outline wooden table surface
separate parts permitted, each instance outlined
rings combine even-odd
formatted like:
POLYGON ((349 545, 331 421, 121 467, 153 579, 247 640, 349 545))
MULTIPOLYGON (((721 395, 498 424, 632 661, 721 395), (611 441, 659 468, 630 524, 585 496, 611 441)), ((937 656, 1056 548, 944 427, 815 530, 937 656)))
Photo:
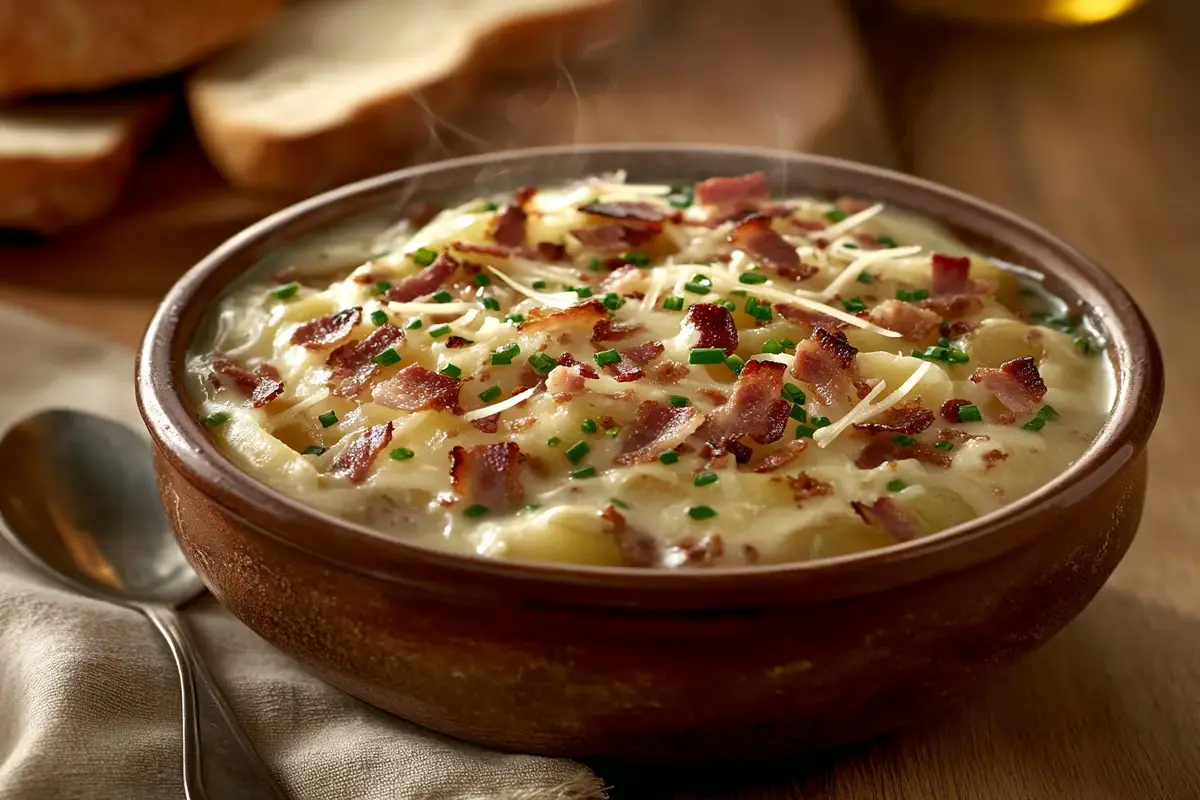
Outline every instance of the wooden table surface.
MULTIPOLYGON (((683 47, 645 45, 668 35, 654 19, 624 66, 577 81, 578 100, 537 82, 496 90, 458 145, 438 143, 447 150, 551 141, 654 138, 741 142, 811 148, 887 163, 897 154, 907 170, 982 196, 1041 222, 1091 253, 1121 279, 1145 310, 1161 339, 1169 375, 1167 400, 1151 450, 1151 489, 1140 535, 1113 578, 1083 615, 1027 662, 981 687, 976 697, 953 712, 882 740, 810 763, 729 770, 713 774, 609 770, 615 798, 803 798, 807 800, 892 800, 976 798, 993 800, 1196 800, 1200 793, 1200 463, 1189 451, 1200 443, 1200 419, 1187 397, 1200 388, 1187 292, 1200 283, 1200 45, 1200 6, 1191 0, 1157 0, 1127 20, 1084 31, 1026 34, 967 32, 893 18, 870 1, 861 3, 865 38, 877 76, 875 86, 860 71, 859 53, 831 2, 762 2, 759 13, 724 14, 714 0, 696 1, 685 27, 691 37, 721 37, 735 26, 717 80, 700 102, 688 93, 683 47), (525 127, 496 132, 493 115, 523 102, 525 127), (836 86, 834 93, 798 88, 814 82, 813 52, 829 70, 815 81, 836 86), (871 107, 876 86, 882 88, 890 142, 871 107)), ((186 265, 232 231, 278 204, 274 201, 243 197, 224 189, 185 139, 155 155, 118 218, 47 244, 14 241, 0 248, 0 298, 133 344, 160 294, 186 265)))

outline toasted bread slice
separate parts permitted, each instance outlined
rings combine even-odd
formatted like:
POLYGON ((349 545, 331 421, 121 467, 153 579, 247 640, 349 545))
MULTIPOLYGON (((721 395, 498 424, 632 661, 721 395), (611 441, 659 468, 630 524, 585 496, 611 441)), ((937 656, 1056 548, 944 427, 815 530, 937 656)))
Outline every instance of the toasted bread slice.
POLYGON ((56 0, 0 0, 0 98, 104 88, 137 79, 163 75, 193 64, 214 51, 257 30, 275 15, 281 0, 56 0))
POLYGON ((622 0, 462 0, 451 2, 396 2, 392 0, 302 0, 286 8, 275 23, 201 67, 189 80, 188 101, 200 139, 219 170, 233 183, 251 188, 298 192, 319 189, 400 165, 404 155, 427 129, 431 116, 450 114, 470 100, 476 75, 521 70, 593 54, 618 37, 631 20, 632 3, 622 0))
POLYGON ((144 94, 84 100, 59 100, 0 107, 0 226, 52 233, 100 216, 113 205, 126 181, 136 155, 152 131, 166 118, 172 100, 166 92, 152 91, 144 94))

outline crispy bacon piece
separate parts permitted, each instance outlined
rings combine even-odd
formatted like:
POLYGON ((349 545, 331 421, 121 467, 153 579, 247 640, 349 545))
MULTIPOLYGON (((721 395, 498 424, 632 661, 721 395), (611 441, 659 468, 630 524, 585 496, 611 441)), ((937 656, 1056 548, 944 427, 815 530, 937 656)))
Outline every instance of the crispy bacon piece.
POLYGON ((728 241, 750 254, 760 263, 774 270, 784 278, 797 281, 804 280, 819 272, 814 266, 803 264, 796 249, 771 227, 769 218, 760 214, 754 214, 741 221, 728 236, 728 241))
POLYGON ((290 339, 290 344, 303 346, 310 349, 319 349, 333 346, 344 340, 362 320, 362 307, 355 306, 324 317, 301 324, 294 331, 290 339))
POLYGON ((460 380, 428 369, 417 364, 406 366, 391 378, 376 385, 371 395, 375 402, 390 408, 411 412, 434 409, 448 411, 455 414, 462 414, 459 402, 460 380))
POLYGON ((284 384, 278 372, 272 365, 265 363, 253 371, 247 370, 223 354, 214 353, 211 360, 212 378, 219 386, 229 380, 250 399, 253 407, 260 408, 281 395, 284 389, 284 384))
POLYGON ((513 192, 514 200, 520 207, 526 207, 536 195, 538 190, 533 186, 522 186, 513 192))
POLYGON ((969 285, 970 259, 966 257, 956 257, 934 252, 932 256, 932 294, 939 297, 967 293, 969 285))
POLYGON ((459 349, 464 348, 472 344, 472 342, 460 336, 452 335, 446 338, 445 347, 449 349, 459 349))
POLYGON ((520 504, 524 498, 524 492, 519 473, 521 455, 519 446, 512 442, 498 443, 468 447, 456 446, 450 451, 450 471, 452 486, 455 492, 470 503, 483 505, 492 511, 506 511, 520 504))
POLYGON ((388 290, 385 299, 390 302, 409 302, 418 297, 434 293, 447 282, 460 266, 459 262, 446 251, 442 251, 434 261, 415 275, 405 278, 388 290))
POLYGON ((681 443, 698 430, 704 421, 704 416, 691 406, 675 408, 649 400, 641 403, 636 410, 633 422, 625 428, 622 438, 621 454, 616 457, 617 463, 624 464, 651 462, 661 453, 681 443))
POLYGON ((607 317, 595 325, 590 341, 594 343, 622 340, 640 332, 644 329, 644 325, 637 322, 614 322, 607 317))
POLYGON ((694 200, 701 205, 730 210, 735 209, 756 209, 769 200, 771 195, 770 188, 762 171, 736 177, 716 177, 697 183, 694 188, 694 200))
POLYGON ((668 359, 657 364, 653 367, 651 378, 654 383, 661 385, 668 385, 676 383, 691 374, 688 366, 680 362, 668 359))
POLYGON ((376 457, 391 442, 393 430, 392 422, 386 424, 371 426, 339 453, 330 466, 329 474, 346 478, 353 484, 360 484, 365 480, 376 457))
POLYGON ((515 248, 520 247, 524 244, 526 232, 527 215, 522 207, 515 205, 505 205, 497 213, 491 222, 490 231, 493 241, 502 246, 515 248))
POLYGON ((498 431, 499 413, 488 416, 472 420, 471 424, 483 433, 495 433, 498 431))
POLYGON ((593 332, 600 322, 608 323, 607 308, 598 300, 592 299, 584 303, 561 310, 549 313, 541 309, 532 310, 527 321, 520 324, 519 330, 525 333, 530 333, 566 330, 576 327, 585 327, 593 332))
POLYGON ((946 428, 939 431, 939 439, 950 442, 956 445, 962 445, 974 440, 986 440, 991 437, 986 436, 969 434, 962 430, 946 428))
POLYGON ((793 495, 794 504, 799 508, 806 500, 816 497, 832 495, 834 490, 831 484, 812 477, 802 471, 794 478, 786 478, 793 495))
POLYGON ((990 469, 998 463, 1007 459, 1008 454, 998 449, 993 449, 983 454, 982 459, 985 465, 985 469, 990 469))
POLYGON ((738 345, 738 331, 732 315, 726 307, 710 303, 693 304, 688 309, 683 322, 684 328, 689 328, 700 335, 693 347, 706 348, 720 348, 728 355, 734 354, 738 345))
POLYGON ((593 227, 574 229, 569 232, 588 250, 604 254, 613 254, 646 245, 659 235, 661 228, 661 223, 642 223, 638 224, 620 223, 612 223, 593 227))
POLYGON ((363 340, 349 342, 335 349, 325 363, 332 368, 330 379, 330 384, 333 394, 347 398, 357 396, 372 378, 381 368, 372 359, 386 350, 402 343, 404 339, 404 332, 388 322, 376 329, 363 340))
POLYGON ((557 361, 558 366, 571 367, 578 367, 582 376, 588 379, 594 379, 598 377, 597 373, 589 364, 577 360, 569 353, 564 353, 557 361))
POLYGON ((566 256, 565 246, 560 243, 545 241, 536 243, 535 252, 540 260, 552 262, 563 260, 566 256))
POLYGON ((642 367, 647 366, 661 356, 665 351, 663 344, 656 341, 649 341, 637 346, 621 350, 622 359, 642 367))
POLYGON ((1045 395, 1047 390, 1038 370, 1035 360, 1028 355, 1003 363, 999 369, 991 368, 979 368, 971 378, 972 382, 981 384, 999 400, 1010 411, 1019 413, 1032 411, 1045 395))
POLYGON ((678 566, 703 566, 710 565, 725 554, 725 547, 723 538, 717 533, 707 533, 698 541, 690 537, 685 538, 671 546, 671 553, 668 557, 668 563, 678 566))
POLYGON ((721 408, 712 413, 700 434, 720 452, 729 448, 725 446, 748 436, 759 444, 768 444, 781 438, 786 428, 791 404, 780 396, 787 368, 784 364, 767 361, 748 361, 737 378, 732 398, 721 408))
POLYGON ((970 294, 961 294, 927 298, 919 303, 922 308, 927 309, 936 313, 945 320, 953 320, 972 315, 982 310, 983 302, 981 296, 970 294))
POLYGON ((803 340, 797 346, 791 374, 801 381, 807 383, 826 405, 833 405, 850 394, 854 387, 857 373, 855 358, 858 351, 846 339, 823 328, 816 328, 811 338, 803 340))
POLYGON ((974 323, 963 321, 956 321, 951 323, 943 322, 941 328, 941 335, 951 339, 958 338, 966 335, 977 329, 978 325, 974 323))
POLYGON ((875 324, 901 334, 905 338, 917 340, 922 339, 939 326, 943 320, 934 312, 901 300, 889 299, 872 308, 867 315, 867 320, 875 324))
POLYGON ((856 423, 852 426, 856 429, 876 433, 890 432, 914 435, 930 427, 936 418, 933 411, 923 408, 918 400, 892 407, 871 421, 863 423, 856 423))
POLYGON ((856 459, 854 464, 861 469, 873 469, 887 462, 908 459, 915 459, 921 463, 942 468, 948 468, 953 460, 951 454, 933 447, 927 443, 919 441, 914 444, 905 446, 896 443, 894 437, 887 435, 874 435, 856 459))
MULTIPOLYGON (((557 366, 549 372, 545 380, 545 388, 557 402, 565 402, 570 400, 574 394, 580 393, 586 390, 586 382, 587 376, 583 375, 579 364, 570 366, 557 366)), ((596 377, 593 372, 592 378, 596 377)))
POLYGON ((846 323, 834 317, 799 306, 783 303, 772 305, 773 309, 786 319, 792 322, 817 328, 823 328, 828 331, 835 331, 846 326, 846 323))
POLYGON ((950 422, 957 423, 961 422, 959 415, 959 409, 964 406, 972 404, 969 400, 958 398, 953 398, 945 401, 940 408, 940 414, 942 418, 950 422))
POLYGON ((647 203, 628 201, 602 203, 590 203, 580 206, 578 210, 583 213, 593 216, 624 221, 652 223, 660 223, 678 216, 669 213, 664 209, 647 203))
POLYGON ((793 462, 807 449, 808 443, 807 439, 794 439, 772 453, 768 454, 753 470, 757 473, 765 473, 772 472, 793 462))
POLYGON ((629 525, 622 514, 612 505, 607 505, 600 516, 609 523, 609 531, 618 544, 623 566, 644 568, 656 566, 659 559, 659 549, 656 540, 648 534, 629 525))
POLYGON ((460 254, 490 256, 503 259, 515 255, 522 255, 521 248, 497 244, 484 244, 459 241, 455 241, 448 244, 448 248, 460 254))
POLYGON ((889 497, 881 497, 870 505, 858 502, 852 502, 853 509, 865 523, 873 527, 880 528, 889 533, 896 542, 910 541, 916 537, 919 531, 919 522, 914 512, 889 497))

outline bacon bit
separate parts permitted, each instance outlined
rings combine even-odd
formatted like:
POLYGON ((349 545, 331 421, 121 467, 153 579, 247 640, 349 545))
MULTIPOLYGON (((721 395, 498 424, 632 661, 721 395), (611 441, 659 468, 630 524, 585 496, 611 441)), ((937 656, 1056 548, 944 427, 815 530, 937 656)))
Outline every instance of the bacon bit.
POLYGON ((650 341, 637 346, 621 350, 622 360, 629 361, 638 366, 647 366, 658 358, 664 353, 665 349, 662 343, 655 341, 650 341))
POLYGON ((660 223, 678 216, 668 213, 665 209, 646 203, 640 202, 623 201, 606 203, 589 203, 579 207, 579 211, 588 215, 631 222, 660 223))
POLYGON ((776 304, 771 307, 786 319, 797 324, 806 325, 816 328, 823 328, 829 331, 835 331, 846 326, 846 323, 836 318, 795 305, 785 304, 776 304))
POLYGON ((970 259, 966 257, 956 257, 934 252, 932 256, 932 293, 936 296, 943 296, 961 294, 967 291, 970 267, 970 259))
POLYGON ((519 325, 519 331, 526 333, 546 332, 577 327, 586 327, 593 330, 602 322, 608 322, 607 309, 599 300, 593 299, 581 304, 549 313, 542 309, 533 309, 529 314, 529 319, 519 325))
POLYGON ((393 423, 389 423, 368 427, 360 437, 355 440, 339 453, 330 466, 329 473, 334 476, 347 478, 352 484, 360 484, 365 480, 376 457, 391 442, 393 431, 393 423))
POLYGON ((406 277, 388 291, 384 298, 390 302, 409 302, 420 296, 432 294, 448 281, 459 267, 459 262, 446 251, 442 251, 434 262, 415 275, 406 277))
POLYGON ((459 404, 459 393, 462 381, 430 370, 415 363, 404 368, 391 378, 375 386, 371 395, 374 401, 389 408, 411 412, 434 409, 448 411, 455 414, 462 414, 459 404))
POLYGON ((520 206, 510 205, 505 205, 497 213, 491 222, 490 231, 492 239, 501 246, 516 248, 524 244, 526 232, 527 214, 520 206))
POLYGON ((755 257, 760 263, 777 271, 781 276, 793 280, 803 280, 817 273, 817 268, 802 263, 796 249, 779 234, 771 228, 770 219, 765 216, 756 214, 747 217, 735 227, 728 237, 728 241, 755 257))
POLYGON ((726 355, 731 355, 736 351, 738 344, 738 331, 731 313, 726 307, 710 303, 702 303, 689 306, 682 325, 699 334, 698 340, 692 347, 704 348, 713 347, 722 349, 726 355))
POLYGON ((720 391, 706 387, 702 387, 695 390, 701 395, 717 406, 724 404, 728 401, 728 395, 720 391))
POLYGON ((881 244, 875 236, 865 233, 854 233, 853 237, 862 250, 876 250, 883 249, 884 245, 881 244))
POLYGON ((940 408, 940 415, 947 421, 954 423, 960 423, 959 410, 961 407, 972 404, 969 400, 958 398, 953 398, 945 401, 940 408))
POLYGON ((622 440, 621 454, 616 457, 617 463, 626 465, 653 461, 659 454, 681 443, 698 430, 704 421, 704 416, 691 406, 675 408, 648 400, 638 405, 633 422, 626 428, 622 440))
POLYGON ((1003 425, 1013 425, 1016 421, 1016 416, 1015 412, 1009 411, 1004 411, 996 415, 996 423, 1003 425))
POLYGON ((759 552, 753 545, 747 544, 743 544, 742 549, 744 559, 747 564, 757 564, 759 561, 759 552))
POLYGON ((446 338, 445 347, 449 349, 459 349, 464 348, 472 344, 472 342, 460 336, 452 335, 446 338))
POLYGON ((833 405, 850 393, 847 386, 853 387, 856 379, 855 357, 858 351, 843 337, 818 327, 810 339, 804 339, 797 346, 791 374, 801 381, 809 384, 826 405, 833 405))
POLYGON ((914 435, 923 431, 932 425, 935 419, 934 411, 922 408, 918 399, 917 401, 894 406, 872 421, 864 423, 854 423, 853 428, 874 433, 881 432, 901 433, 910 435, 914 435))
POLYGON ((734 207, 741 209, 748 208, 757 208, 770 199, 771 192, 765 176, 761 171, 737 177, 716 177, 697 183, 694 188, 694 199, 702 205, 727 209, 734 207))
POLYGON ((514 200, 519 206, 523 207, 527 206, 536 195, 538 190, 533 186, 522 186, 513 192, 514 200))
POLYGON ((326 364, 331 367, 330 386, 335 395, 349 398, 357 396, 371 379, 381 368, 372 359, 384 351, 404 342, 404 332, 390 323, 385 323, 362 340, 349 342, 335 349, 327 359, 326 364))
POLYGON ((537 256, 540 260, 552 262, 564 260, 566 256, 566 250, 564 244, 545 241, 537 243, 535 250, 537 256))
POLYGON ((458 495, 474 504, 480 504, 492 511, 507 511, 524 500, 524 491, 518 472, 521 459, 520 447, 514 442, 504 442, 470 447, 456 446, 450 451, 450 471, 452 487, 458 495))
POLYGON ((498 431, 499 413, 476 419, 471 421, 471 424, 483 433, 495 433, 498 431))
POLYGON ((623 515, 612 505, 607 505, 600 516, 609 523, 609 532, 615 539, 618 545, 623 566, 643 568, 656 566, 659 559, 659 549, 656 540, 645 532, 628 525, 623 515))
POLYGON ((807 439, 794 439, 772 453, 768 454, 753 470, 757 473, 765 473, 772 472, 793 462, 807 449, 808 443, 807 439))
POLYGON ((225 383, 221 378, 226 378, 232 381, 236 387, 249 397, 254 408, 260 408, 281 395, 285 387, 278 371, 272 365, 265 363, 252 372, 242 367, 223 354, 214 353, 211 360, 212 376, 213 383, 219 386, 225 383))
POLYGON ((767 361, 748 361, 738 376, 732 399, 724 406, 710 415, 701 435, 719 451, 729 450, 728 445, 748 436, 759 444, 768 444, 781 438, 786 428, 791 404, 780 396, 784 381, 786 366, 780 363, 767 361))
POLYGON ((983 454, 982 459, 985 465, 985 469, 990 469, 998 463, 1007 459, 1008 454, 998 449, 993 449, 983 454))
POLYGON ((688 366, 680 362, 668 359, 655 365, 651 379, 655 383, 661 385, 670 385, 678 382, 690 374, 688 366))
POLYGON ((685 539, 672 546, 672 551, 677 552, 682 558, 684 564, 694 566, 708 565, 723 556, 725 549, 722 537, 716 533, 708 533, 698 542, 690 538, 685 539))
POLYGON ((872 308, 865 318, 872 323, 896 332, 909 339, 922 339, 941 324, 941 318, 934 312, 901 300, 889 299, 872 308))
POLYGON ((873 527, 881 528, 892 536, 895 541, 900 542, 910 541, 916 537, 919 531, 919 521, 912 511, 888 497, 881 497, 870 505, 852 501, 852 506, 864 523, 873 527))
POLYGON ((626 382, 637 381, 644 377, 645 373, 643 369, 637 365, 623 359, 623 360, 616 363, 605 365, 604 370, 606 374, 614 378, 619 382, 626 382))
POLYGON ((905 447, 898 446, 890 436, 872 436, 870 441, 855 460, 856 467, 863 469, 874 469, 888 462, 909 459, 915 459, 921 463, 946 469, 951 465, 952 457, 949 453, 935 448, 927 443, 919 441, 915 444, 905 447))
POLYGON ((801 471, 795 478, 787 477, 786 479, 792 492, 795 505, 799 507, 806 501, 815 497, 833 495, 834 489, 831 484, 812 477, 801 471))
POLYGON ((577 367, 582 376, 588 379, 596 379, 598 376, 597 372, 589 365, 583 362, 578 361, 569 353, 564 353, 557 361, 558 366, 571 367, 577 367))
POLYGON ((586 376, 582 374, 579 365, 572 366, 557 366, 545 377, 545 388, 557 402, 568 402, 575 394, 586 391, 586 376))
POLYGON ((988 440, 990 437, 979 435, 972 435, 960 430, 947 428, 943 429, 939 432, 939 439, 950 442, 956 445, 961 445, 976 440, 988 440))
POLYGON ((490 256, 502 259, 506 259, 512 256, 522 254, 521 248, 496 244, 492 245, 458 241, 454 241, 447 247, 461 254, 470 254, 490 256))
POLYGON ((344 340, 362 320, 362 307, 355 306, 324 317, 301 324, 294 331, 290 339, 290 344, 303 346, 310 349, 319 349, 332 346, 344 340))
POLYGON ((509 429, 514 432, 520 432, 532 428, 537 422, 537 418, 532 416, 528 416, 510 420, 508 424, 509 429))
POLYGON ((962 321, 957 321, 952 323, 942 323, 941 330, 941 334, 948 338, 958 338, 966 335, 977 329, 978 325, 970 322, 962 321))
POLYGON ((1034 359, 1028 355, 1003 363, 999 369, 989 368, 979 368, 971 378, 972 382, 981 384, 999 400, 1010 411, 1020 413, 1032 411, 1048 391, 1041 377, 1034 359))
POLYGON ((606 317, 595 325, 591 339, 592 343, 621 340, 627 338, 643 330, 645 325, 635 322, 614 322, 606 317))
POLYGON ((953 320, 972 315, 982 310, 983 304, 982 298, 977 295, 966 294, 927 298, 918 304, 923 308, 933 311, 945 320, 953 320))
POLYGON ((613 223, 598 226, 571 230, 570 232, 587 250, 607 254, 613 254, 648 244, 661 233, 661 224, 646 223, 638 225, 623 223, 613 223))
POLYGON ((645 272, 636 266, 623 264, 607 276, 601 284, 602 292, 614 292, 618 294, 626 294, 631 287, 640 283, 644 278, 645 272))

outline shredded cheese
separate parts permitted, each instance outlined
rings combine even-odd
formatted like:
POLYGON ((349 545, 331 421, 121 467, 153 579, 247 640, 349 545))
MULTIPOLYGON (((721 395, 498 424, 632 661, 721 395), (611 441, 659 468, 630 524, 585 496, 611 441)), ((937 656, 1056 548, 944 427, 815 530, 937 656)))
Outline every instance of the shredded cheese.
POLYGON ((309 396, 297 402, 282 412, 268 416, 267 420, 270 428, 274 429, 285 423, 309 408, 325 400, 330 394, 329 388, 321 388, 309 396))
POLYGON ((533 386, 505 400, 467 412, 463 415, 463 419, 469 422, 496 414, 518 405, 531 397, 538 392, 539 387, 533 386))
POLYGON ((931 362, 922 362, 902 385, 877 404, 872 405, 870 401, 882 391, 886 385, 886 381, 881 380, 859 404, 835 423, 825 428, 818 429, 814 434, 813 438, 821 448, 825 448, 843 431, 854 424, 863 422, 900 402, 914 388, 932 367, 931 362))
POLYGON ((438 303, 432 302, 388 302, 387 306, 389 310, 397 313, 413 315, 428 314, 461 314, 473 308, 472 304, 461 302, 438 303))
POLYGON ((496 268, 488 266, 487 269, 516 291, 545 306, 562 309, 568 308, 576 304, 579 298, 577 294, 573 292, 545 293, 540 292, 515 280, 496 268))
POLYGON ((837 223, 822 230, 813 232, 808 238, 812 239, 821 238, 828 241, 832 241, 869 220, 883 211, 884 204, 877 204, 848 217, 837 223))
POLYGON ((906 246, 867 252, 856 258, 821 292, 821 296, 828 299, 839 295, 845 287, 855 281, 865 268, 871 264, 919 254, 923 248, 916 246, 906 246))

